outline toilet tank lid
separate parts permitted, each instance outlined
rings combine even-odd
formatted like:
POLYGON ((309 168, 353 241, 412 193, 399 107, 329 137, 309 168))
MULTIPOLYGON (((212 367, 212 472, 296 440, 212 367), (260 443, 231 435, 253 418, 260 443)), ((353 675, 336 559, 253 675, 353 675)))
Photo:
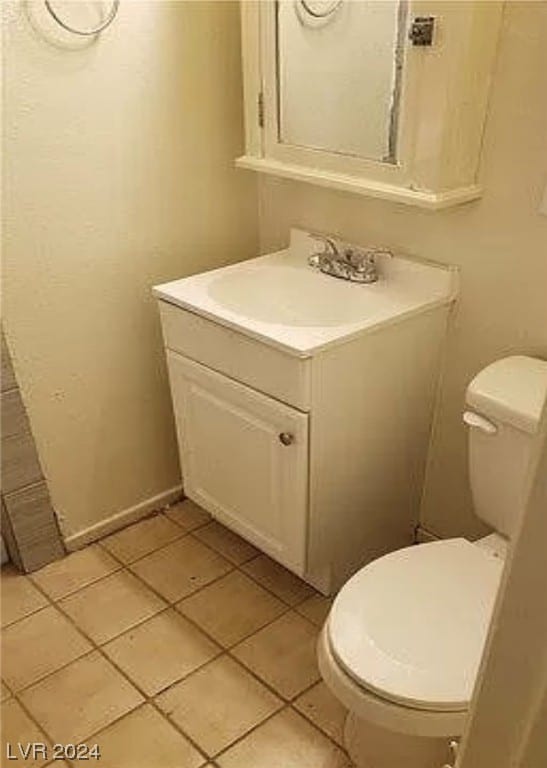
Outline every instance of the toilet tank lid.
POLYGON ((467 387, 466 400, 468 405, 479 410, 482 414, 502 423, 509 424, 528 433, 535 433, 539 430, 547 398, 547 361, 527 356, 511 356, 499 360, 489 365, 477 374, 467 387))

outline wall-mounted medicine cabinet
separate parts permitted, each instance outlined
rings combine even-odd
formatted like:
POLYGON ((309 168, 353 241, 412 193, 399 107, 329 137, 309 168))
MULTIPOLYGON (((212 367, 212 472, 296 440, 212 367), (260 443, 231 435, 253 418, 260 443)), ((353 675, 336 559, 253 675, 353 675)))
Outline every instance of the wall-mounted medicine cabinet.
POLYGON ((502 3, 495 0, 439 0, 435 1, 391 0, 249 0, 241 3, 246 139, 246 153, 235 162, 242 168, 433 209, 449 207, 480 197, 482 191, 477 179, 482 138, 501 19, 502 3))

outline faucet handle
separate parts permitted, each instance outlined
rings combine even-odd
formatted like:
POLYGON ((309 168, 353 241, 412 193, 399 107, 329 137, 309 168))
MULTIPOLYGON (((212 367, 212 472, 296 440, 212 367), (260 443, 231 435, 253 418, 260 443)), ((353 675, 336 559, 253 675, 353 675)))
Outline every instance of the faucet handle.
POLYGON ((375 250, 358 248, 351 246, 347 246, 344 250, 344 259, 356 269, 358 270, 362 270, 375 264, 375 250))
POLYGON ((328 255, 339 256, 339 251, 338 246, 334 238, 318 233, 310 233, 310 237, 318 241, 323 245, 324 249, 322 253, 328 255))
POLYGON ((394 258, 394 253, 388 247, 372 247, 368 249, 368 252, 375 257, 380 256, 385 256, 390 258, 394 258))

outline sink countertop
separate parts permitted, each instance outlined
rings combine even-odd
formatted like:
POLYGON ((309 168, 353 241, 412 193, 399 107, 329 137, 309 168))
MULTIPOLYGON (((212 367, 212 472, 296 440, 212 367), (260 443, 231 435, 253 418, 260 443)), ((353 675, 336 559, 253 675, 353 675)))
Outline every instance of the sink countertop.
POLYGON ((398 256, 378 256, 377 261, 380 278, 376 283, 368 284, 353 283, 322 274, 308 265, 307 258, 321 246, 306 232, 292 228, 290 245, 287 249, 153 287, 153 293, 158 298, 300 357, 309 357, 324 349, 438 305, 447 304, 454 300, 457 292, 457 269, 451 267, 398 256))

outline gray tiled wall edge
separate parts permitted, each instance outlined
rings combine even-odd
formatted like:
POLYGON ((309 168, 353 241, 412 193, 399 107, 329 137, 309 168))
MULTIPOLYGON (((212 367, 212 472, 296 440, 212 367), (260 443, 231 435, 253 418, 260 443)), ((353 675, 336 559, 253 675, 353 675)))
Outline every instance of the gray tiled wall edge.
POLYGON ((12 561, 23 571, 32 571, 64 555, 64 548, 46 482, 41 468, 29 422, 12 366, 8 348, 2 332, 1 343, 1 509, 2 533, 12 561))

